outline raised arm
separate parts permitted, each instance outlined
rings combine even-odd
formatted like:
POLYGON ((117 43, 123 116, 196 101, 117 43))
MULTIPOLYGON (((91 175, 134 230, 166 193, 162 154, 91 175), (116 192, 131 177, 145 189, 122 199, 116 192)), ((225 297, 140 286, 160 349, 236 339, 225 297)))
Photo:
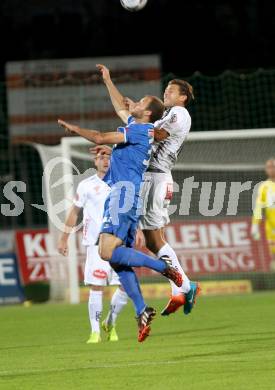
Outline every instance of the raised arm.
POLYGON ((104 82, 108 90, 112 103, 117 114, 123 121, 125 123, 127 123, 127 120, 130 114, 125 103, 123 95, 122 95, 112 81, 110 75, 109 69, 105 66, 101 64, 97 64, 97 67, 100 71, 102 75, 103 79, 104 82))
POLYGON ((94 130, 84 129, 66 122, 60 119, 58 119, 58 124, 66 129, 67 131, 78 135, 98 145, 107 144, 116 144, 123 143, 125 142, 125 138, 123 133, 119 132, 107 132, 105 133, 94 130))

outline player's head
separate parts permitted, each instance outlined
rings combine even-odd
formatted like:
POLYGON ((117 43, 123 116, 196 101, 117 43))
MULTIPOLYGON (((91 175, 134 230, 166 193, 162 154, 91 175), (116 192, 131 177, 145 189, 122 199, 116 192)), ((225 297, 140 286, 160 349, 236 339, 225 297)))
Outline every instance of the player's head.
POLYGON ((143 122, 148 122, 153 123, 161 118, 163 114, 164 110, 164 105, 162 101, 158 98, 157 97, 148 95, 143 98, 139 101, 135 103, 133 103, 129 106, 129 110, 130 114, 138 120, 139 120, 143 122))
POLYGON ((267 160, 265 166, 265 170, 266 174, 269 179, 275 180, 275 158, 271 158, 267 160))
POLYGON ((110 162, 110 154, 107 154, 103 152, 99 152, 95 157, 94 160, 97 171, 97 172, 100 176, 103 175, 103 177, 109 168, 110 162))
POLYGON ((166 108, 176 106, 187 106, 190 102, 190 101, 194 99, 193 88, 187 81, 179 79, 172 79, 168 84, 165 90, 164 95, 164 104, 166 108))

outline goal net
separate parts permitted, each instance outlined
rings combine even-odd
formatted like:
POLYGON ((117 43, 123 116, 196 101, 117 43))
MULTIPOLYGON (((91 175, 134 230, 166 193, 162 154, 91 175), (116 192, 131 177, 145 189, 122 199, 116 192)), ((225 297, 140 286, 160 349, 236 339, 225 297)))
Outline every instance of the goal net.
MULTIPOLYGON (((79 277, 82 273, 85 258, 82 254, 80 246, 80 240, 78 234, 71 234, 68 242, 69 254, 68 259, 58 254, 56 250, 59 237, 66 229, 64 224, 66 216, 72 205, 77 186, 80 181, 95 173, 93 167, 92 157, 89 152, 90 143, 78 137, 64 137, 59 146, 47 146, 39 144, 33 144, 41 158, 43 166, 42 191, 42 197, 47 211, 48 219, 48 225, 53 251, 52 255, 49 260, 50 264, 50 298, 55 301, 68 300, 72 303, 78 303, 80 298, 79 295, 79 277)), ((80 220, 72 233, 81 233, 82 223, 80 220)))
MULTIPOLYGON (((251 219, 258 186, 265 178, 264 169, 265 161, 275 155, 275 129, 255 129, 247 130, 200 132, 191 133, 185 143, 173 173, 174 183, 174 195, 170 209, 171 224, 166 230, 167 239, 176 251, 184 268, 194 279, 231 279, 246 278, 251 279, 257 288, 275 287, 274 268, 267 244, 264 238, 258 242, 253 241, 250 234, 251 219)), ((64 137, 60 145, 54 147, 34 144, 42 159, 44 171, 44 181, 49 225, 49 229, 55 246, 74 195, 78 182, 93 173, 91 156, 89 152, 90 143, 79 137, 64 137)), ((79 302, 79 287, 84 258, 81 254, 78 236, 72 233, 69 248, 69 259, 65 260, 56 255, 52 257, 51 294, 52 300, 69 298, 71 303, 79 302)), ((140 275, 144 281, 154 282, 158 280, 155 274, 142 270, 140 275)), ((77 229, 81 232, 80 224, 77 229)))

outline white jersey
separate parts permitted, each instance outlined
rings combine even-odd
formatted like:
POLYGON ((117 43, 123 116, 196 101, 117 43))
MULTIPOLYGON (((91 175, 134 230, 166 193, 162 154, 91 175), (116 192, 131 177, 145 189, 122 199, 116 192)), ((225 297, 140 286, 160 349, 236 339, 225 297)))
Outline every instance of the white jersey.
POLYGON ((166 110, 163 117, 159 120, 154 123, 154 127, 160 129, 166 130, 170 135, 164 140, 153 144, 151 158, 149 164, 149 168, 153 168, 158 169, 166 173, 169 173, 175 164, 179 153, 181 150, 183 142, 190 130, 191 126, 191 118, 188 112, 184 107, 179 106, 175 106, 170 109, 166 110))
POLYGON ((75 206, 83 209, 83 245, 88 246, 96 244, 101 228, 103 217, 105 200, 110 192, 110 187, 102 180, 97 175, 93 175, 79 183, 74 201, 75 206))

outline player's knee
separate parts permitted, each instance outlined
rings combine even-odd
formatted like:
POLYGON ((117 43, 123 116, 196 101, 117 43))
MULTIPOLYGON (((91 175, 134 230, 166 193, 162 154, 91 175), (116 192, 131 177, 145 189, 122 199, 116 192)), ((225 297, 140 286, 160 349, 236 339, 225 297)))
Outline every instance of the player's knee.
POLYGON ((94 291, 102 291, 102 292, 104 291, 104 287, 102 286, 100 286, 90 285, 90 292, 92 293, 94 291))
POLYGON ((160 230, 153 230, 155 231, 149 230, 144 230, 144 233, 146 241, 146 246, 152 253, 157 254, 157 253, 161 248, 163 245, 163 239, 161 238, 161 234, 160 230))
POLYGON ((147 241, 149 242, 146 244, 147 247, 152 253, 157 254, 158 250, 159 251, 158 247, 155 242, 151 241, 147 241))

